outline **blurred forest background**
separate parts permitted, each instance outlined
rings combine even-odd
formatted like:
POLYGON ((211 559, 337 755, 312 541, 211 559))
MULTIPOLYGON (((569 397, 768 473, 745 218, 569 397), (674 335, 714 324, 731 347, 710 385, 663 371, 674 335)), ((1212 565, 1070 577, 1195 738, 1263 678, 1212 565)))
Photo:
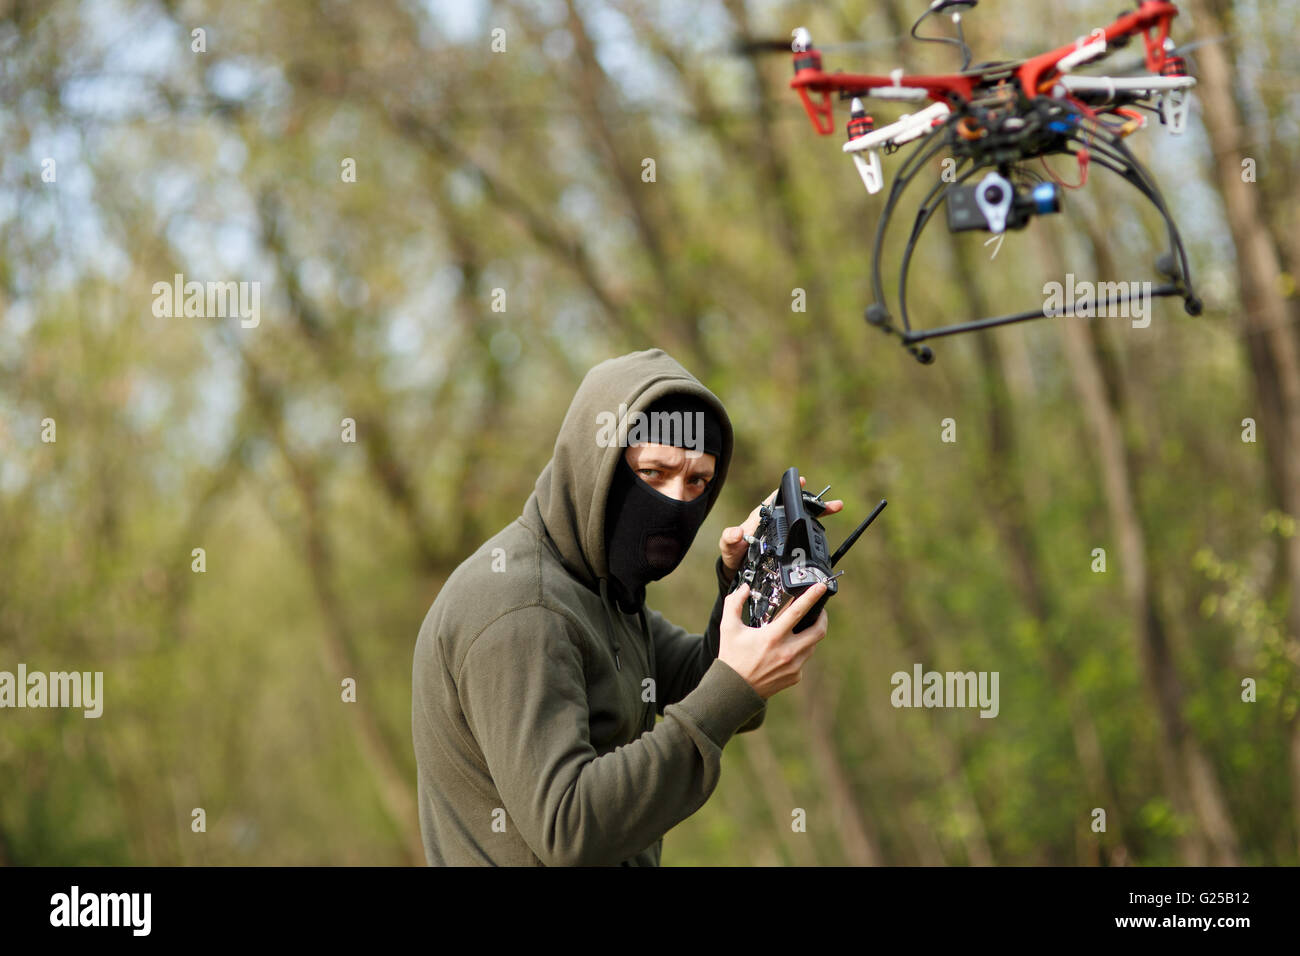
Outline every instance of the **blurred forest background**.
MULTIPOLYGON (((104 671, 104 716, 55 709, 0 711, 0 862, 11 864, 421 864, 410 731, 410 660, 419 623, 450 570, 521 510, 580 377, 596 361, 634 349, 663 346, 727 402, 739 435, 731 480, 683 567, 650 595, 671 620, 701 629, 712 603, 714 543, 795 465, 848 504, 827 526, 832 545, 882 496, 891 506, 850 556, 825 640, 798 686, 773 699, 763 731, 734 739, 714 798, 666 838, 664 864, 1295 864, 1300 857, 1300 343, 1295 275, 1300 267, 1300 4, 1186 0, 1175 38, 1225 37, 1190 54, 1200 81, 1187 134, 1175 138, 1156 122, 1128 142, 1160 181, 1186 236, 1206 314, 1189 319, 1176 300, 1157 300, 1149 329, 1118 319, 1056 319, 937 342, 928 368, 863 322, 869 249, 882 197, 867 197, 836 136, 816 137, 791 90, 789 57, 738 57, 735 44, 808 26, 820 44, 863 40, 870 48, 826 55, 828 70, 955 70, 952 49, 904 40, 921 0, 651 2, 647 0, 179 2, 7 0, 0 22, 0 669, 104 671), (925 669, 1000 672, 1000 715, 890 707, 891 673, 925 669), (261 320, 154 316, 152 285, 185 280, 261 282, 261 320), (808 832, 791 832, 792 809, 807 810, 808 832)), ((1155 212, 1119 179, 1096 167, 1088 185, 992 255, 981 232, 954 238, 933 222, 913 263, 912 318, 923 326, 1037 306, 1046 280, 1147 280, 1164 242, 1155 212)), ((1050 50, 1114 18, 1122 2, 986 0, 964 18, 977 61, 1050 50)))

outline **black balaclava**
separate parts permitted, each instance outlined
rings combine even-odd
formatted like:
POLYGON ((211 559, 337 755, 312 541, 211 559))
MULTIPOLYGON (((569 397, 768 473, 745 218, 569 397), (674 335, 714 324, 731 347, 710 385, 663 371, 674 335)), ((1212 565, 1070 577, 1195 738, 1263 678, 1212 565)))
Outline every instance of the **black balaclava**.
MULTIPOLYGON (((607 500, 605 526, 606 552, 615 595, 625 608, 637 608, 644 602, 645 585, 650 581, 661 579, 677 567, 689 549, 708 511, 710 495, 707 489, 691 501, 681 501, 658 492, 635 473, 621 454, 607 500)), ((646 414, 682 412, 680 419, 659 418, 658 423, 685 421, 688 414, 703 413, 703 434, 696 433, 688 444, 682 429, 660 427, 657 436, 659 443, 698 450, 716 457, 721 454, 722 434, 717 416, 705 402, 686 394, 669 394, 646 409, 646 414)))

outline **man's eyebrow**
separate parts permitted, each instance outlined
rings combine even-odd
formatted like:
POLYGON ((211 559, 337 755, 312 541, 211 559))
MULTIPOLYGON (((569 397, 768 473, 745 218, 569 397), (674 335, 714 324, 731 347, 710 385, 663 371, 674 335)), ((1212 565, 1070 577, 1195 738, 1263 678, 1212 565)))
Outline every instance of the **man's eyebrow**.
MULTIPOLYGON (((635 469, 655 468, 666 471, 676 471, 682 467, 682 463, 673 462, 650 454, 637 461, 635 469)), ((711 467, 706 464, 701 464, 688 470, 688 475, 692 477, 703 477, 710 481, 716 473, 716 467, 711 467)))

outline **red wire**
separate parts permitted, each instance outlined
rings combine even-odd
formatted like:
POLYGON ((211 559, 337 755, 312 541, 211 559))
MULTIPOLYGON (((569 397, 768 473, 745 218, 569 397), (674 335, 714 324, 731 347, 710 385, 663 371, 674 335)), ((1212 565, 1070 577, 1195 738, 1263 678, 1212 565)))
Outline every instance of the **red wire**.
MULTIPOLYGON (((1062 180, 1051 168, 1047 163, 1045 156, 1040 156, 1040 160, 1048 174, 1058 185, 1068 189, 1075 189, 1082 188, 1087 182, 1090 157, 1090 152, 1088 148, 1092 143, 1094 132, 1093 128, 1089 128, 1088 139, 1088 145, 1079 148, 1075 154, 1080 172, 1080 181, 1076 184, 1069 184, 1062 180)), ((1096 112, 1082 102, 1071 96, 1069 100, 1095 124, 1100 122, 1096 112)))
POLYGON ((1068 189, 1077 189, 1082 187, 1087 183, 1088 169, 1090 158, 1089 151, 1085 148, 1081 148, 1075 153, 1080 171, 1080 181, 1076 184, 1070 184, 1061 179, 1047 163, 1045 156, 1040 156, 1040 160, 1048 174, 1058 185, 1068 189))

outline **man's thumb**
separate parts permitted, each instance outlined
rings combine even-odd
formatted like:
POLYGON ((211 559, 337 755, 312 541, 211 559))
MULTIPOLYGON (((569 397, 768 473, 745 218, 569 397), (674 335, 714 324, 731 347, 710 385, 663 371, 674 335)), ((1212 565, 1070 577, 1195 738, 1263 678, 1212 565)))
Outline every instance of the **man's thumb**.
POLYGON ((748 584, 743 583, 732 592, 725 601, 724 606, 729 614, 733 616, 739 615, 743 606, 745 599, 749 596, 750 588, 748 584))

